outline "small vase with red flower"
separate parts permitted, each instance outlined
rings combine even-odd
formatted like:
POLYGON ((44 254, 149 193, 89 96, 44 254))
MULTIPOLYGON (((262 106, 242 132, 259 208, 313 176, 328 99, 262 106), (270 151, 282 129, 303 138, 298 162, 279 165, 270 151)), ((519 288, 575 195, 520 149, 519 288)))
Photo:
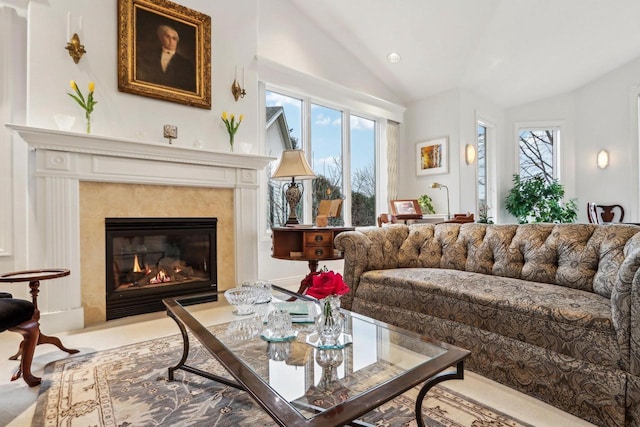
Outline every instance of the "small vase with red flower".
POLYGON ((349 292, 349 288, 344 281, 341 275, 332 271, 327 271, 326 267, 319 272, 314 274, 311 278, 312 282, 311 286, 307 290, 307 295, 318 298, 320 306, 320 313, 316 316, 315 321, 316 328, 321 345, 325 347, 335 346, 337 345, 344 326, 344 317, 340 311, 340 296, 349 292))

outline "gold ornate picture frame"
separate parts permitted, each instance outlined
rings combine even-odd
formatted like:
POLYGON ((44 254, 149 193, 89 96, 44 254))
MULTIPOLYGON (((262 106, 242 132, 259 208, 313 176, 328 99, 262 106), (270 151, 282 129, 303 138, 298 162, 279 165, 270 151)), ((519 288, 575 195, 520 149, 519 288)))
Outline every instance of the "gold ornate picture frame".
POLYGON ((211 109, 211 18, 207 15, 166 0, 118 0, 118 91, 145 96, 207 109, 211 109))

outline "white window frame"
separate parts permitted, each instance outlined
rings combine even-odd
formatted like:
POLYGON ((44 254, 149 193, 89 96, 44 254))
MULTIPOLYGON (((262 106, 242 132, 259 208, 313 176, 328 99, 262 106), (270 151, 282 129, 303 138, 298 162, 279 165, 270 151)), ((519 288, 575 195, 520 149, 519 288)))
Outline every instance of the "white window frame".
MULTIPOLYGON (((485 167, 487 176, 485 185, 487 203, 490 208, 489 215, 494 222, 498 222, 498 213, 499 215, 496 179, 497 175, 496 167, 497 161, 497 127, 494 120, 487 116, 480 113, 476 114, 474 131, 476 139, 476 150, 477 146, 478 133, 477 129, 480 124, 486 128, 485 145, 486 152, 485 159, 486 165, 485 167)), ((479 212, 479 192, 477 191, 478 175, 478 166, 476 161, 475 187, 476 185, 476 212, 479 212)))
POLYGON ((561 171, 562 139, 564 123, 560 121, 537 121, 535 122, 519 122, 515 123, 515 131, 514 140, 516 144, 515 155, 515 163, 514 174, 519 174, 520 170, 520 139, 519 135, 521 131, 552 130, 556 131, 556 135, 554 140, 553 155, 553 178, 554 178, 561 182, 562 170, 561 171))
MULTIPOLYGON (((386 150, 387 143, 381 140, 381 124, 385 123, 387 119, 373 115, 363 111, 354 111, 347 106, 315 97, 305 93, 265 82, 259 83, 260 99, 259 105, 262 111, 266 111, 265 95, 267 91, 274 92, 302 101, 302 123, 300 148, 304 150, 307 160, 311 161, 309 154, 312 148, 311 131, 311 105, 316 105, 340 111, 342 116, 342 147, 343 193, 345 199, 342 210, 345 226, 351 226, 351 154, 350 150, 351 130, 350 119, 351 115, 374 121, 374 135, 376 139, 374 155, 374 171, 376 175, 376 217, 380 210, 380 196, 382 189, 380 175, 381 166, 380 162, 382 149, 386 150)), ((305 188, 303 196, 303 222, 308 222, 312 216, 312 199, 313 193, 308 188, 311 181, 304 182, 305 188)), ((262 240, 270 239, 271 233, 265 220, 267 207, 261 202, 260 225, 261 229, 265 230, 262 240)), ((266 192, 267 184, 265 175, 261 180, 261 200, 266 200, 266 192)), ((260 137, 263 150, 265 145, 265 134, 264 129, 266 125, 263 120, 260 137)))

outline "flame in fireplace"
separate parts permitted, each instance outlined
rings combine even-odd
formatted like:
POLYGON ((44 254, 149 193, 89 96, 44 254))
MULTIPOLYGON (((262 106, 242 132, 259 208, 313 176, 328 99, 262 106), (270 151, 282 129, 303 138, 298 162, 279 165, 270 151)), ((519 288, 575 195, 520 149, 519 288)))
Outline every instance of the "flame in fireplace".
POLYGON ((149 281, 150 284, 164 283, 169 282, 171 281, 171 277, 169 275, 168 276, 164 270, 160 270, 158 274, 153 278, 152 277, 149 281))
POLYGON ((133 272, 141 272, 145 271, 140 266, 137 254, 135 254, 133 264, 133 272))

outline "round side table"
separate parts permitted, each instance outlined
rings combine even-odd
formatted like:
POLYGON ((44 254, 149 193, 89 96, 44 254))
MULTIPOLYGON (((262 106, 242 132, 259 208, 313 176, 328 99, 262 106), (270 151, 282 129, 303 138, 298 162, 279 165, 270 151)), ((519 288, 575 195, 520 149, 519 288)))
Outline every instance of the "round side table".
MULTIPOLYGON (((40 313, 37 302, 39 291, 40 281, 58 278, 70 275, 70 270, 66 269, 40 269, 38 270, 30 270, 14 272, 0 275, 0 283, 29 282, 30 292, 32 298, 32 302, 35 308, 33 320, 39 321, 40 317, 40 313)), ((63 346, 59 338, 45 335, 40 332, 38 340, 36 345, 45 344, 52 344, 56 346, 60 349, 70 354, 78 353, 80 350, 73 349, 69 349, 63 346)), ((10 360, 16 360, 23 352, 23 342, 21 342, 18 352, 14 356, 10 356, 10 360)))

